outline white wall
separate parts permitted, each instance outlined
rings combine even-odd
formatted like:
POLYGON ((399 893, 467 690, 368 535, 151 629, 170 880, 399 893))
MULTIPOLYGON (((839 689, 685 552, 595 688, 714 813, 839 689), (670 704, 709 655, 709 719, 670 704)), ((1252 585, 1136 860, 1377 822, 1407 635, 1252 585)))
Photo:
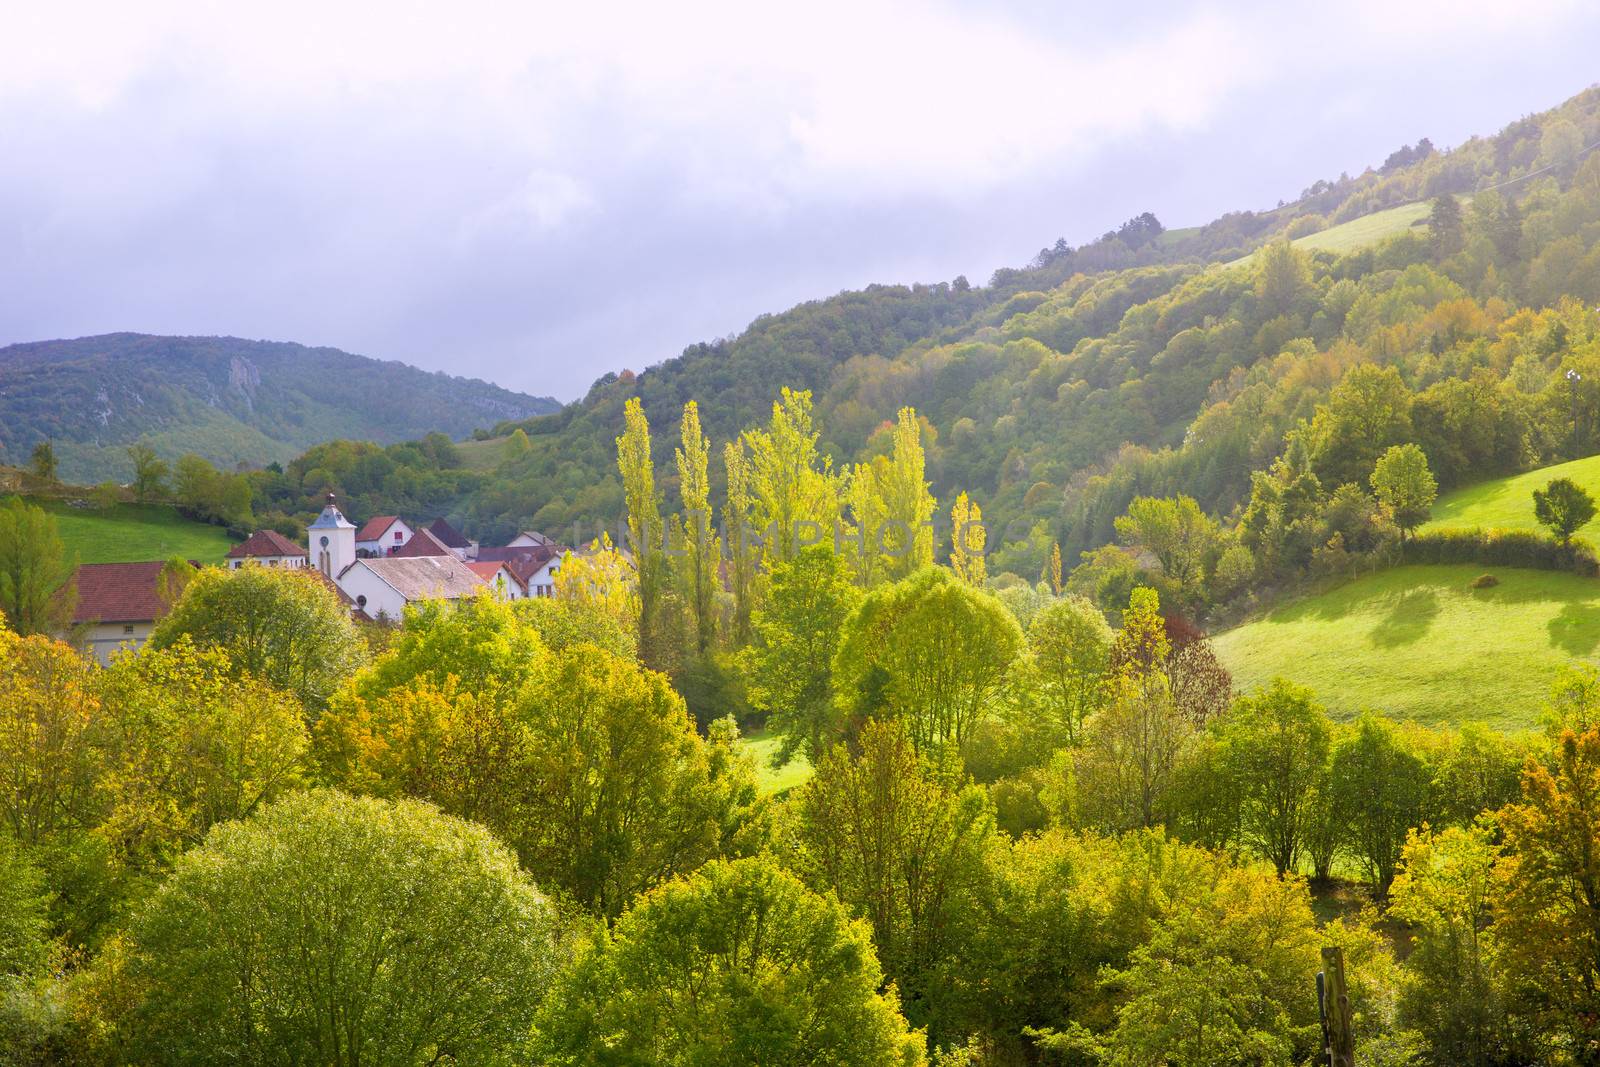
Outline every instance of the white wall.
POLYGON ((550 559, 528 579, 528 596, 533 597, 554 595, 554 577, 560 567, 564 557, 558 556, 550 559))
POLYGON ((227 560, 231 569, 238 569, 247 562, 253 562, 265 566, 291 568, 302 568, 307 564, 304 556, 273 556, 238 558, 227 560))
POLYGON ((147 641, 154 627, 154 622, 136 622, 132 623, 99 623, 89 628, 83 639, 83 647, 102 665, 107 665, 116 651, 122 647, 137 649, 147 641))
POLYGON ((396 549, 405 545, 416 533, 403 519, 397 519, 384 532, 381 538, 377 540, 355 542, 357 550, 379 556, 387 555, 396 549), (396 537, 397 532, 400 536, 396 537))
POLYGON ((364 562, 358 561, 339 580, 339 585, 370 618, 377 619, 383 613, 389 622, 400 623, 406 602, 403 597, 368 568, 364 562))

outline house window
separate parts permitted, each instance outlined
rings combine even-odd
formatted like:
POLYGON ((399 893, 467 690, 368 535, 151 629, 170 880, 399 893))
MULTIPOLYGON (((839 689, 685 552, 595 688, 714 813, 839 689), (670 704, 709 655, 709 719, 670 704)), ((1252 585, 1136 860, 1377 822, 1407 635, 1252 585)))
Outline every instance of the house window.
POLYGON ((393 534, 393 539, 398 543, 402 538, 402 531, 396 530, 393 534))
POLYGON ((123 627, 123 635, 133 635, 135 627, 131 624, 125 624, 123 627))

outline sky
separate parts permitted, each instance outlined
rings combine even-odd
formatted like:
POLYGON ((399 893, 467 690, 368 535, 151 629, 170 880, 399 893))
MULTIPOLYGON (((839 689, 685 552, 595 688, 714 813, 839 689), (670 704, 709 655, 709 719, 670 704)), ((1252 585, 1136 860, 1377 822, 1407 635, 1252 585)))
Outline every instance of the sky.
POLYGON ((1444 147, 1556 104, 1599 79, 1600 6, 1575 0, 1080 4, 1032 0, 966 4, 885 0, 601 4, 344 2, 27 4, 0 0, 0 344, 119 331, 227 335, 328 345, 570 401, 606 371, 646 368, 698 342, 736 334, 758 315, 875 282, 982 281, 1062 237, 1077 245, 1148 209, 1172 228, 1292 198, 1316 180, 1359 171, 1423 136, 1444 147))

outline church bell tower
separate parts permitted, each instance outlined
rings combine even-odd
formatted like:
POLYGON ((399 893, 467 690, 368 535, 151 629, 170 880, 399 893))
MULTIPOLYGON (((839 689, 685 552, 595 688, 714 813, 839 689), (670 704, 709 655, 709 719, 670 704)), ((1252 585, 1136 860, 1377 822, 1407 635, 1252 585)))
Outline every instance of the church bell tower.
POLYGON ((310 564, 331 579, 336 579, 356 558, 355 540, 356 528, 339 510, 335 502, 335 495, 330 491, 321 514, 307 527, 308 537, 307 544, 310 564))

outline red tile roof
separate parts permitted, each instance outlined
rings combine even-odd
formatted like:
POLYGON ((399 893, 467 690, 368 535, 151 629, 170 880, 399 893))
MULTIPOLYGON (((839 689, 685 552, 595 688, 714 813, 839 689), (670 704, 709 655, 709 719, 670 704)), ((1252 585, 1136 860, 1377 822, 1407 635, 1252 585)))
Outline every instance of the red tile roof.
POLYGON ((393 515, 372 517, 359 529, 356 535, 356 541, 371 541, 379 539, 394 522, 399 521, 399 516, 393 515))
POLYGON ((306 550, 274 530, 257 530, 248 539, 232 548, 227 554, 227 558, 243 558, 293 556, 306 556, 306 550))
POLYGON ((389 558, 406 558, 448 556, 454 556, 453 552, 428 529, 424 528, 415 532, 413 536, 406 544, 389 555, 389 558))
POLYGON ((520 587, 525 587, 526 583, 512 568, 510 564, 496 561, 467 561, 466 566, 487 584, 492 585, 502 568, 506 569, 512 581, 520 587))
POLYGON ((159 578, 165 565, 163 561, 85 564, 79 566, 76 573, 77 603, 73 618, 73 624, 99 622, 149 622, 165 616, 170 606, 159 596, 159 578))

